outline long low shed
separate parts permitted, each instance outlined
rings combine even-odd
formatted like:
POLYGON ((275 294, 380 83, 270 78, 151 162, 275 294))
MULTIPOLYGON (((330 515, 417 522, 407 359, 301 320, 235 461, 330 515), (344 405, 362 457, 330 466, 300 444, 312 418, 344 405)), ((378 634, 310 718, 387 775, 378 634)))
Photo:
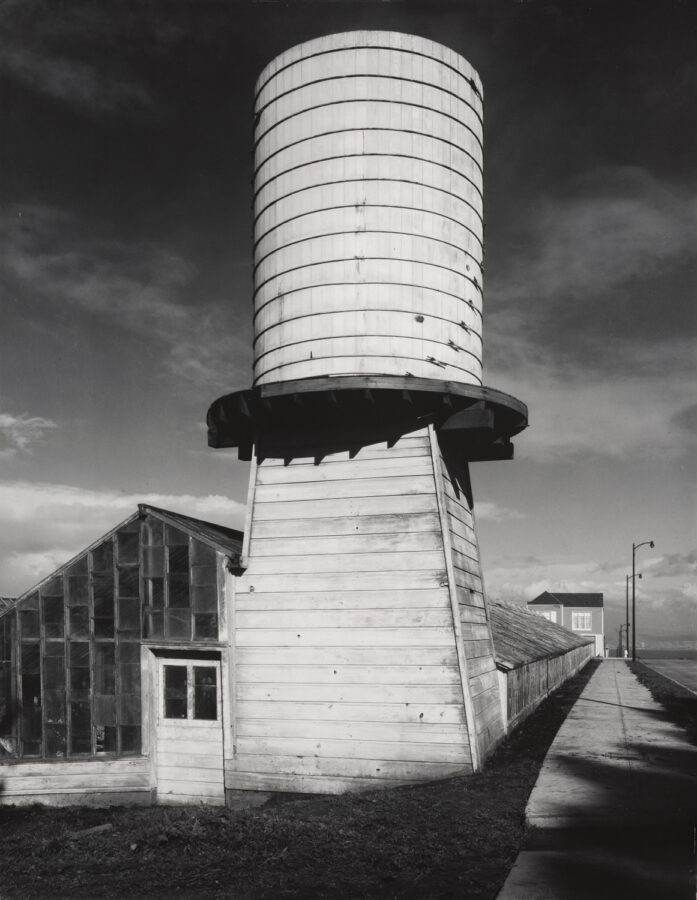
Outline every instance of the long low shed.
POLYGON ((495 654, 503 719, 509 732, 531 714, 544 699, 578 671, 595 655, 594 637, 578 635, 518 606, 490 601, 489 611, 495 654))

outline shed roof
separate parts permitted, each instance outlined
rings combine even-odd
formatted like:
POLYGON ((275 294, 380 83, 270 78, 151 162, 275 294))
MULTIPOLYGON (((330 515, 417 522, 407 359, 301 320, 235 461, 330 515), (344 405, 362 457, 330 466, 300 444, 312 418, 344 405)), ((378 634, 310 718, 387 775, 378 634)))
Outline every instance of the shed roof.
POLYGON ((601 593, 570 593, 544 592, 529 602, 528 600, 528 605, 561 605, 567 607, 604 607, 604 595, 601 593))
POLYGON ((521 606, 496 602, 489 602, 489 612, 497 668, 509 670, 536 660, 557 656, 577 647, 593 642, 593 638, 581 637, 561 626, 551 622, 521 606))
POLYGON ((15 602, 15 598, 0 597, 0 616, 7 610, 13 606, 15 602))

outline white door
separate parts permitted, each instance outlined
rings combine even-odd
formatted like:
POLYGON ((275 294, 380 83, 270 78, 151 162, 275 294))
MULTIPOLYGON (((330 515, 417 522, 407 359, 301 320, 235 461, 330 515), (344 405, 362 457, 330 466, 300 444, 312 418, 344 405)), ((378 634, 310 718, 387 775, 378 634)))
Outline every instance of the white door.
POLYGON ((220 661, 158 658, 158 703, 156 753, 157 796, 159 803, 180 804, 192 803, 221 804, 225 803, 223 760, 223 734, 220 661))

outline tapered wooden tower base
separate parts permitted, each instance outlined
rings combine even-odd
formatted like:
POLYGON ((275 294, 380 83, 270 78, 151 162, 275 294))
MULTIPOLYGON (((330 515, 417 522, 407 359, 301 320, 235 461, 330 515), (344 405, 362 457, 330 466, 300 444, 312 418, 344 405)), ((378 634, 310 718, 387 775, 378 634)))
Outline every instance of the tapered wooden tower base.
POLYGON ((234 759, 227 762, 227 788, 331 793, 424 780, 476 770, 504 733, 485 597, 483 592, 467 465, 456 468, 442 454, 433 427, 409 433, 390 447, 383 443, 362 447, 353 458, 338 452, 317 462, 312 458, 266 459, 252 466, 245 553, 246 572, 236 580, 234 611, 234 759))

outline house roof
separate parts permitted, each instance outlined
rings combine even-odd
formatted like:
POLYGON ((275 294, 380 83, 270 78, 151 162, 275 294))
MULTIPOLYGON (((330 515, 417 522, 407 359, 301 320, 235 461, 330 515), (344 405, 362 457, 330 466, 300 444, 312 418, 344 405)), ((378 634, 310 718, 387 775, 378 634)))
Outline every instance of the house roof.
POLYGON ((489 602, 489 613, 497 667, 504 670, 510 670, 536 660, 558 656, 570 650, 593 642, 593 638, 581 637, 567 629, 543 618, 521 606, 499 602, 489 602))
POLYGON ((528 602, 528 606, 533 605, 560 605, 566 607, 604 607, 603 593, 569 593, 545 592, 528 602))
POLYGON ((242 547, 243 533, 236 530, 145 504, 139 504, 138 511, 95 540, 48 575, 16 598, 0 598, 0 617, 55 576, 61 573, 87 552, 139 517, 147 514, 152 515, 215 548, 224 552, 232 557, 233 565, 238 563, 242 547))

